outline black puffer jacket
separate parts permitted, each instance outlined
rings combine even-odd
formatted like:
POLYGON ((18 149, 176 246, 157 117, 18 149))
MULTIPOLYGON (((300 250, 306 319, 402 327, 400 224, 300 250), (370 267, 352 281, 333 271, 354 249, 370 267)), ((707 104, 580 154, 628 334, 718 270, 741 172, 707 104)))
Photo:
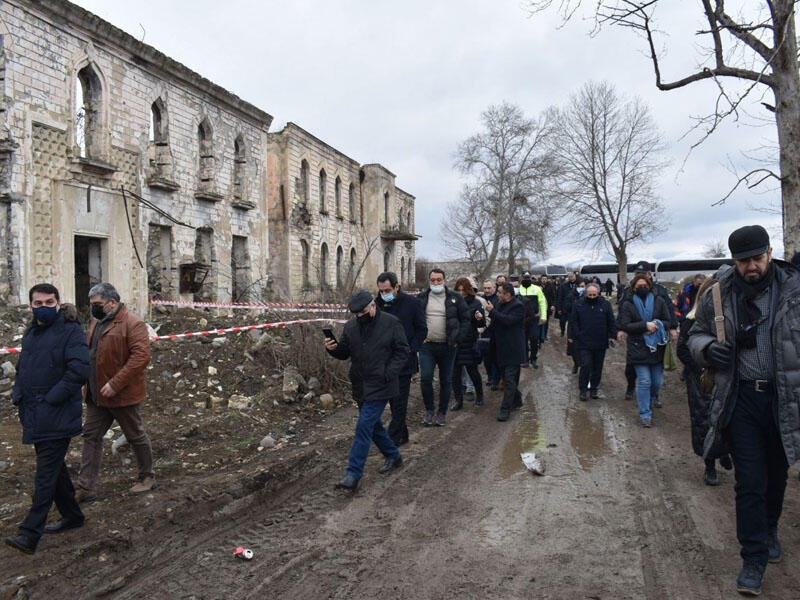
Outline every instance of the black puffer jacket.
POLYGON ((81 390, 89 374, 89 351, 81 325, 77 322, 65 322, 62 310, 50 326, 30 325, 23 336, 21 353, 17 366, 17 374, 12 393, 12 400, 19 407, 19 417, 23 427, 23 443, 30 444, 48 440, 70 438, 82 432, 82 397, 81 390))
MULTIPOLYGON (((445 307, 446 329, 447 341, 450 346, 456 346, 467 334, 470 327, 470 321, 466 303, 460 294, 445 287, 445 307)), ((430 292, 430 288, 419 294, 418 298, 422 306, 425 315, 430 292)))
POLYGON ((340 360, 352 359, 349 375, 351 380, 353 397, 359 405, 362 401, 394 398, 399 395, 398 375, 406 365, 409 350, 402 324, 396 317, 377 310, 375 316, 368 324, 362 325, 354 317, 345 324, 342 337, 335 350, 328 350, 329 354, 340 360))

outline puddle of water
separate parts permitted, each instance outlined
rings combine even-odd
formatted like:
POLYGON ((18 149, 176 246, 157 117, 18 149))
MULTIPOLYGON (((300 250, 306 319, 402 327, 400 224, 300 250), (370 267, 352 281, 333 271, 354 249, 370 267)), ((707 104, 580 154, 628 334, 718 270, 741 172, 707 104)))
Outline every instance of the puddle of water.
POLYGON ((520 410, 512 413, 512 420, 509 422, 515 429, 504 449, 500 460, 499 473, 502 478, 507 478, 526 469, 520 457, 521 453, 534 451, 540 454, 546 445, 537 412, 536 405, 530 392, 525 395, 523 406, 520 410))
POLYGON ((567 419, 570 432, 570 440, 571 446, 577 457, 580 465, 585 470, 591 468, 599 459, 609 453, 610 449, 605 433, 602 422, 596 422, 585 408, 581 406, 569 406, 567 410, 567 419))

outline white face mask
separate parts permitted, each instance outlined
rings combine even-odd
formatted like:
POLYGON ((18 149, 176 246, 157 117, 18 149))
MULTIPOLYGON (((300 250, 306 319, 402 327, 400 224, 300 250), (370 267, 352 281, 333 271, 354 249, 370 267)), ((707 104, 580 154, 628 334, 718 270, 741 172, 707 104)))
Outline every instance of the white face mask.
POLYGON ((430 289, 432 293, 436 294, 440 294, 444 292, 445 288, 444 284, 440 284, 438 285, 430 285, 430 289))

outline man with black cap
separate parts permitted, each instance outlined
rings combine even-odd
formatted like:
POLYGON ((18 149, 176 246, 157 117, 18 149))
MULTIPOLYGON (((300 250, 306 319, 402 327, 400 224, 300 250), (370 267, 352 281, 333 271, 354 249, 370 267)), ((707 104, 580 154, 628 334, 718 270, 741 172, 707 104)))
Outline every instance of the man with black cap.
POLYGON ((401 322, 394 316, 377 310, 373 297, 368 291, 363 289, 356 292, 349 301, 348 309, 356 316, 345 324, 341 340, 325 338, 325 348, 331 356, 342 360, 351 359, 350 376, 354 398, 359 405, 359 413, 345 477, 335 486, 355 492, 362 475, 371 444, 373 441, 385 457, 385 461, 378 473, 386 473, 403 465, 399 451, 382 424, 381 418, 387 402, 399 395, 399 373, 406 366, 409 349, 401 322))
MULTIPOLYGON (((663 325, 668 328, 671 342, 677 342, 679 324, 677 318, 672 309, 674 305, 672 300, 666 287, 653 280, 651 265, 646 261, 638 261, 634 267, 634 274, 644 274, 652 286, 652 291, 656 296, 660 296, 670 310, 670 322, 663 325)), ((633 399, 636 388, 636 372, 632 364, 626 362, 625 375, 627 383, 625 398, 627 401, 633 399)), ((620 289, 618 300, 618 304, 620 307, 630 293, 630 288, 626 285, 620 289)), ((625 341, 627 335, 619 326, 617 337, 620 342, 625 341)), ((659 408, 663 405, 657 396, 654 401, 653 406, 659 408)))
POLYGON ((744 565, 736 581, 739 593, 758 596, 767 562, 780 562, 782 550, 777 533, 789 468, 800 456, 800 357, 796 332, 800 329, 800 273, 788 263, 773 259, 768 234, 762 226, 754 225, 739 228, 730 235, 728 243, 735 265, 733 269, 717 272, 722 305, 715 307, 713 293, 704 294, 696 308, 696 320, 689 333, 689 347, 696 363, 714 368, 714 388, 709 420, 711 428, 705 442, 706 453, 723 437, 729 443, 735 467, 737 536, 744 565), (718 337, 715 317, 723 317, 724 335, 718 337))

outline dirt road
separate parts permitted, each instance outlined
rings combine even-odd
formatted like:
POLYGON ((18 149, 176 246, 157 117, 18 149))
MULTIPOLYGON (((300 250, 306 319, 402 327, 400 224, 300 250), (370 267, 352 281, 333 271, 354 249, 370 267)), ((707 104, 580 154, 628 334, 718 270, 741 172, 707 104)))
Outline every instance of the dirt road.
MULTIPOLYGON (((117 515, 136 515, 132 525, 120 529, 111 510, 97 517, 89 506, 85 528, 48 539, 34 558, 1 549, 0 597, 60 598, 307 599, 329 598, 620 599, 736 599, 735 579, 740 563, 735 535, 732 473, 721 472, 721 486, 712 489, 702 483, 702 461, 691 453, 684 393, 677 372, 667 374, 663 409, 657 409, 652 430, 639 427, 634 403, 623 399, 624 348, 609 351, 600 400, 578 402, 576 377, 571 374, 561 338, 551 338, 541 352, 540 369, 523 371, 524 406, 506 424, 495 420, 501 392, 489 392, 486 405, 450 414, 445 428, 421 428, 419 398, 412 399, 412 442, 403 448, 405 468, 384 476, 376 474, 383 459, 373 453, 356 495, 334 491, 333 484, 343 473, 356 409, 345 407, 317 425, 309 446, 240 472, 235 490, 220 471, 201 481, 177 478, 143 498, 120 498, 117 515), (518 455, 532 450, 545 459, 546 474, 540 477, 526 471, 518 455), (242 544, 256 553, 251 562, 233 558, 232 550, 242 544)), ((764 598, 800 598, 800 539, 797 467, 792 467, 780 533, 784 550, 784 562, 768 567, 763 588, 764 598)))

